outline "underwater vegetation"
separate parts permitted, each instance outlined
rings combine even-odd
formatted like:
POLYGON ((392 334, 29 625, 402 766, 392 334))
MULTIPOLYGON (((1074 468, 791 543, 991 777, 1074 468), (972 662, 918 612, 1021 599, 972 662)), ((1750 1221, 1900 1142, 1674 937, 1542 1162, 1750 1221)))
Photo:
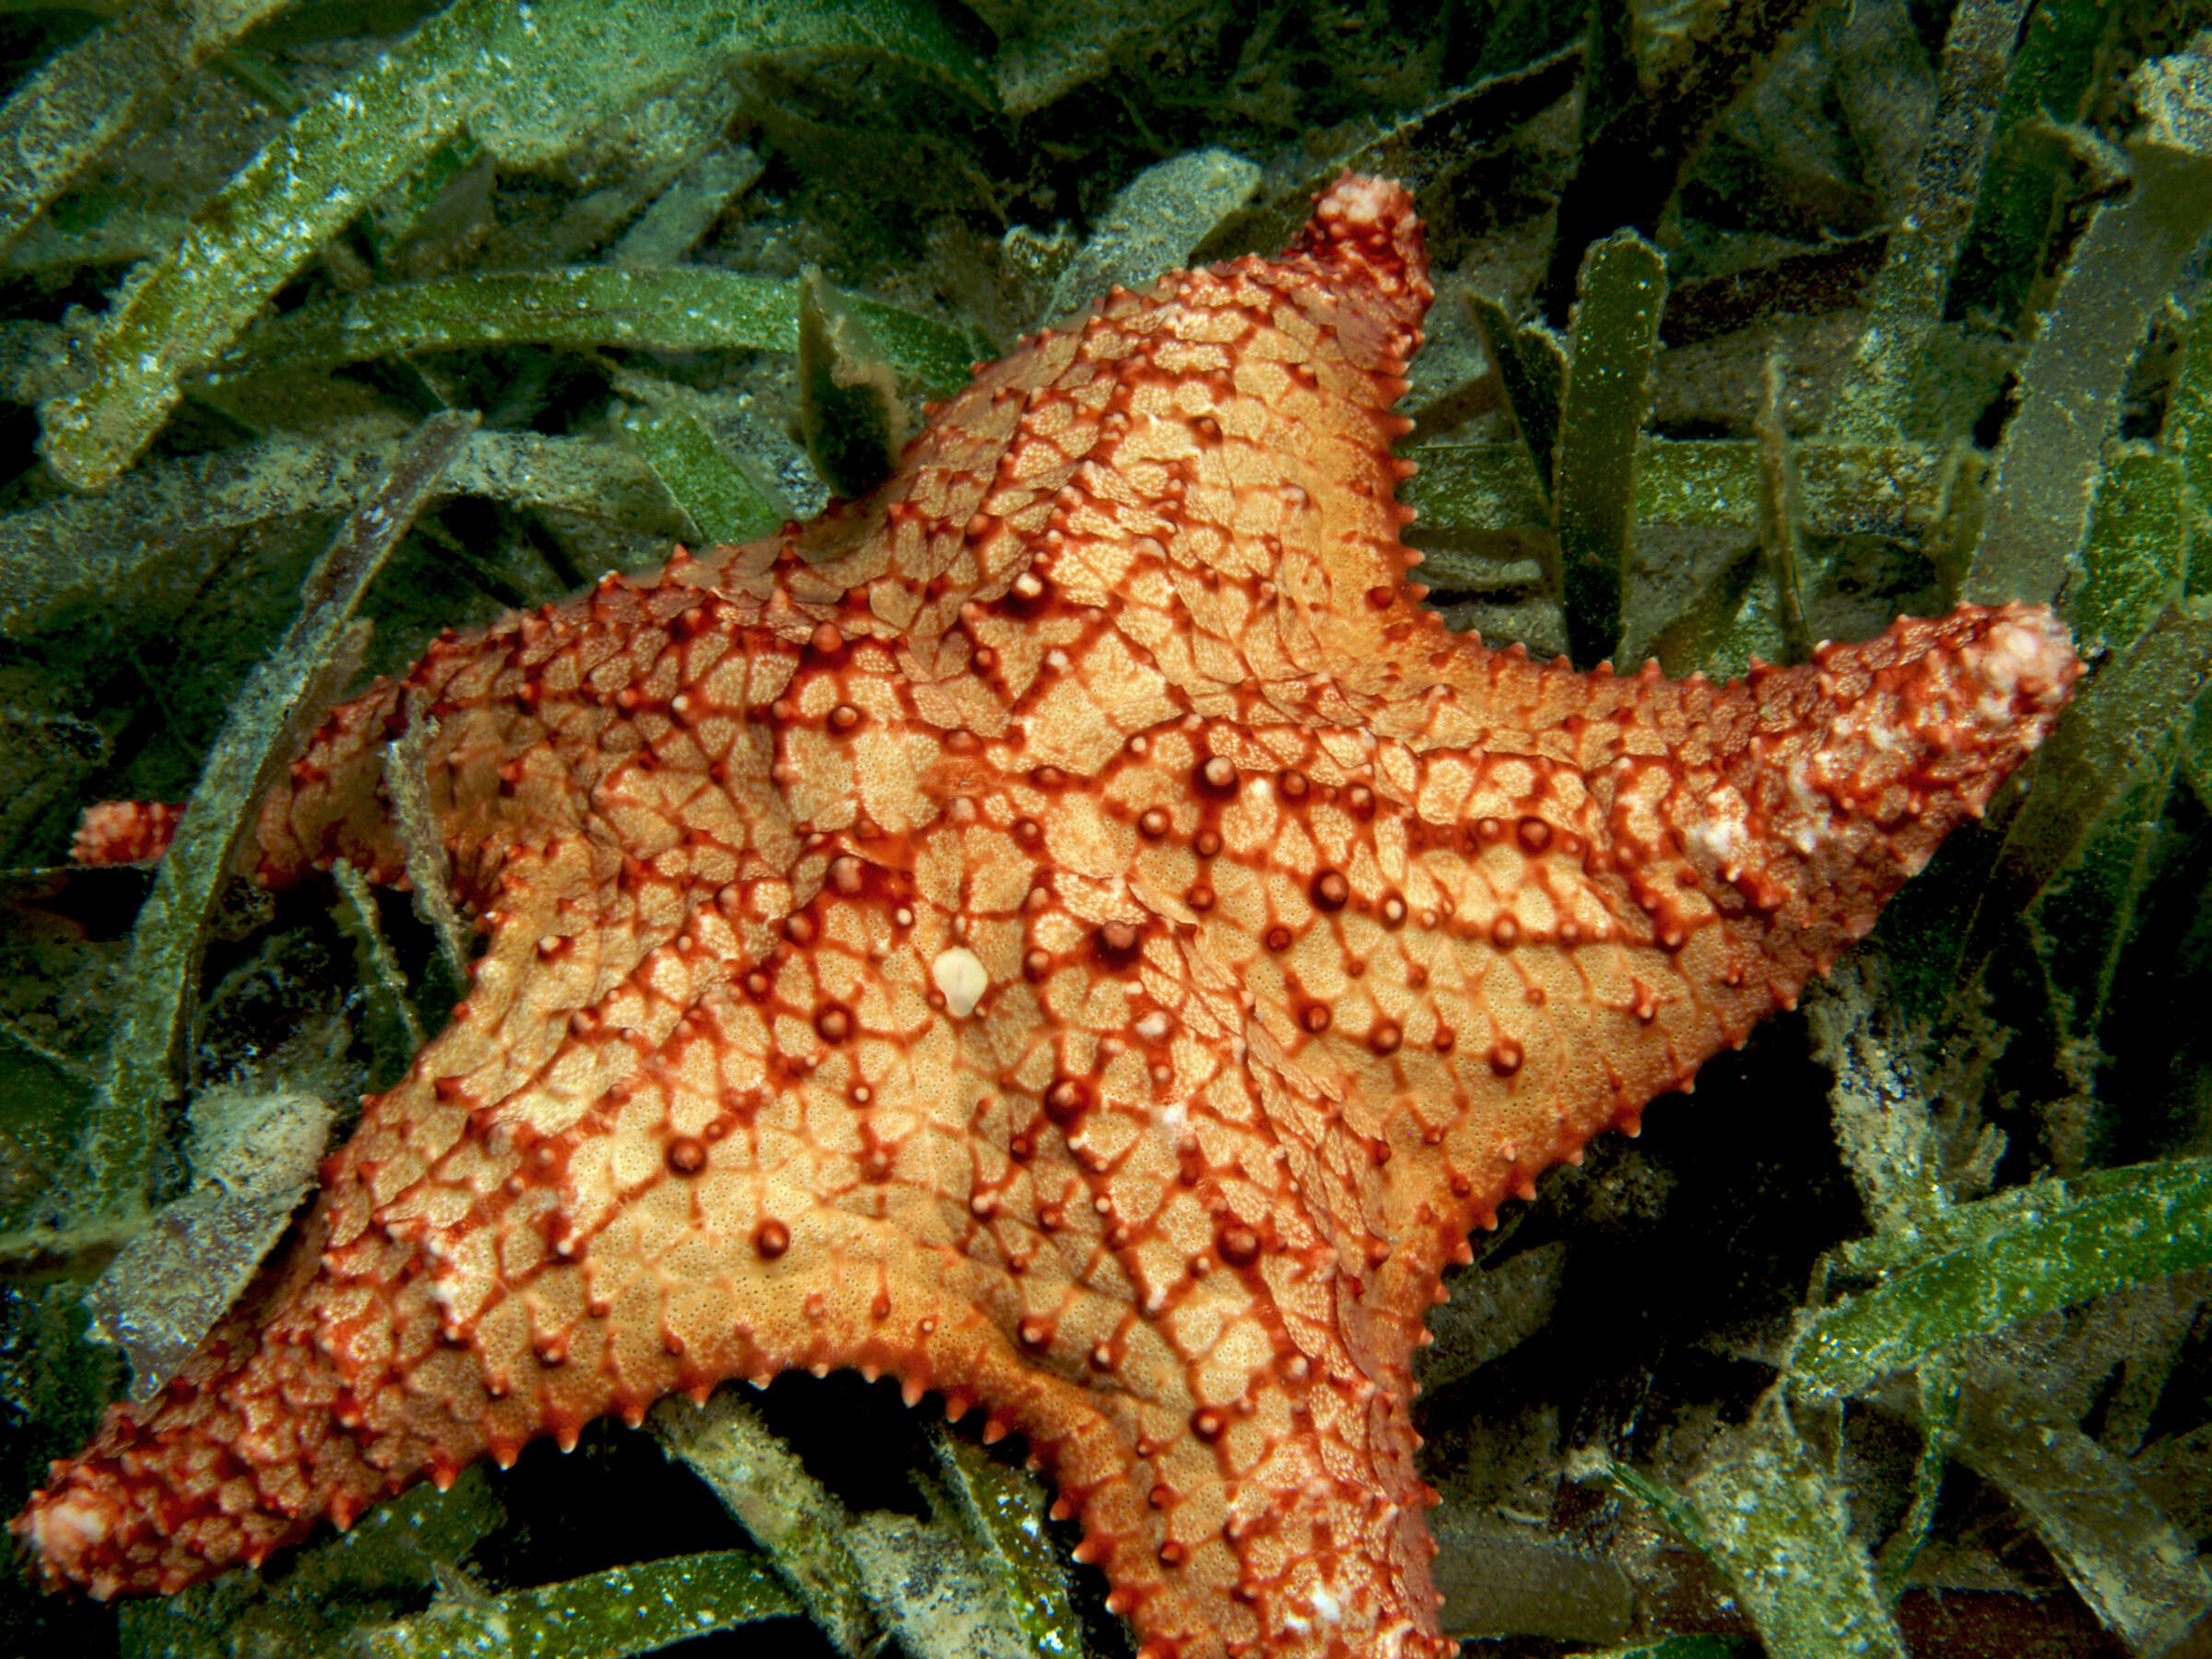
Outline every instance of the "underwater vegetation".
MULTIPOLYGON (((11 88, 0 110, 0 385, 10 431, 0 538, 0 1460, 12 1511, 114 1398, 143 1394, 193 1347, 288 1224, 328 1137, 444 1023, 472 946, 427 871, 411 903, 348 875, 273 897, 229 877, 254 797, 346 688, 413 661, 430 639, 694 546, 747 540, 869 483, 928 397, 1111 284, 1281 244, 1345 168, 1403 178, 1424 218, 1439 295, 1402 409, 1429 604, 1491 641, 1723 678, 1965 600, 2054 604, 2092 669, 2037 762, 1896 901, 1871 939, 1748 1043, 1478 1236, 1418 1369, 1444 1630, 1498 1654, 2186 1654, 2212 1642, 2212 1031, 2211 341, 2204 249, 2212 220, 2212 7, 2055 0, 1362 6, 782 0, 777 5, 145 0, 0 12, 11 88), (77 813, 93 801, 192 800, 182 836, 158 867, 68 868, 77 813)), ((1128 1643, 1017 1457, 849 1375, 751 1392, 414 1491, 243 1576, 115 1608, 0 1587, 0 1650, 145 1655, 716 1653, 1112 1655, 1128 1643)))

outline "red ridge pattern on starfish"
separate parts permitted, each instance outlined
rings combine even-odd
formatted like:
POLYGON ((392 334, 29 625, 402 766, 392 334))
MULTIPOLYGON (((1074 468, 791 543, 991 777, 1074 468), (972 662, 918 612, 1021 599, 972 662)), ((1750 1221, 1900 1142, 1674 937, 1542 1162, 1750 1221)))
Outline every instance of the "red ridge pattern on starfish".
POLYGON ((1502 1202, 1791 1001, 2046 733, 2079 668, 2046 611, 1967 608, 1724 687, 1541 665, 1448 635, 1406 583, 1393 408, 1430 292, 1411 201, 1394 184, 1347 177, 1286 255, 1172 276, 1026 344, 938 412, 886 487, 806 526, 435 644, 414 672, 335 712, 262 812, 260 875, 280 884, 342 855, 388 882, 405 864, 379 788, 380 751, 418 696, 436 723, 429 782, 460 894, 489 937, 466 999, 400 1086, 371 1101, 292 1247, 158 1400, 119 1409, 15 1522, 47 1580, 112 1593, 175 1589, 293 1542, 412 1483, 728 1379, 855 1367, 1027 1436, 1148 1653, 1441 1655, 1407 1367, 1444 1267, 1502 1202))

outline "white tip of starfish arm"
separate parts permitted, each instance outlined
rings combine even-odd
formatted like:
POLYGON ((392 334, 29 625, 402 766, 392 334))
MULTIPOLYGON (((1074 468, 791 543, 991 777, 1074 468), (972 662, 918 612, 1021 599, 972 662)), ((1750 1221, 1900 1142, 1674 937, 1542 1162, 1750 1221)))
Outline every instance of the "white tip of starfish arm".
POLYGON ((1970 665, 1996 695, 2008 700, 2018 694, 2055 706, 2073 678, 2077 663, 2069 630, 2050 610, 2041 607, 2022 607, 2000 617, 1979 643, 1966 652, 1970 665))
POLYGON ((1394 215, 1406 193, 1394 182, 1371 176, 1354 174, 1341 180, 1323 197, 1323 208, 1352 224, 1372 225, 1394 215))
POLYGON ((77 1567, 88 1551, 105 1542, 108 1535, 108 1513, 104 1507, 79 1498, 65 1498, 35 1506, 23 1522, 23 1535, 33 1551, 64 1574, 73 1577, 80 1576, 77 1567))

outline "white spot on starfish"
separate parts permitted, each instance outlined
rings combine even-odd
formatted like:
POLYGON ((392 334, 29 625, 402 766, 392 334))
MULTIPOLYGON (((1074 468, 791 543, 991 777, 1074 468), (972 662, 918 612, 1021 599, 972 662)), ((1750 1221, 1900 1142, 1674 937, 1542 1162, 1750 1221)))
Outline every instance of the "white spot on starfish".
POLYGON ((946 999, 947 1010, 958 1018, 969 1017, 989 987, 989 977, 980 959, 968 947, 956 946, 940 952, 932 963, 932 979, 946 999))

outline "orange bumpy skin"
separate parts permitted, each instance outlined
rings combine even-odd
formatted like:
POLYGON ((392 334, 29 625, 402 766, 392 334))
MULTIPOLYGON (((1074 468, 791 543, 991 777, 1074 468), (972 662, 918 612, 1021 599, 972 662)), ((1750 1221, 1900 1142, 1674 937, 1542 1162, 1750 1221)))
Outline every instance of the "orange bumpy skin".
POLYGON ((162 857, 172 841, 183 810, 181 806, 157 802, 107 801, 84 808, 72 841, 70 860, 78 865, 94 866, 153 862, 162 857))
POLYGON ((170 1591, 269 1553, 427 1477, 728 1379, 855 1367, 1025 1435, 1151 1653, 1441 1656, 1407 1366, 1445 1267, 1499 1205, 1790 1002, 2045 735, 2079 669, 2063 629, 2040 608, 1963 609, 1727 686, 1571 671, 1450 636, 1406 585, 1392 411, 1430 292, 1411 200, 1394 184, 1347 176, 1285 255, 1171 276, 1023 346, 938 412, 888 485, 810 524, 435 644, 412 674, 336 712, 261 814, 261 875, 280 883, 341 855, 391 881, 404 860, 379 792, 380 751, 418 693, 436 723, 429 782, 460 892, 489 939, 466 1001, 400 1086, 371 1101, 291 1248, 156 1403, 121 1409, 14 1523, 49 1583, 170 1591))

